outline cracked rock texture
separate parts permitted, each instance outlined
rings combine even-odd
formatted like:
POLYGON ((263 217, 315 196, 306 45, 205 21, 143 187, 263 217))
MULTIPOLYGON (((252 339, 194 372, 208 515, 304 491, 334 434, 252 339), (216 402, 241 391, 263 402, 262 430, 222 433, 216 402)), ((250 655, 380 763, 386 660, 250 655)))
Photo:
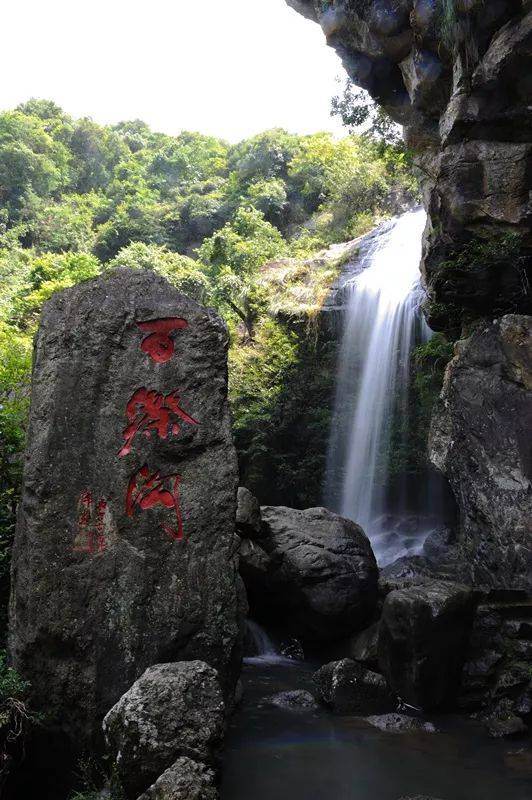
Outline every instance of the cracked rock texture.
MULTIPOLYGON (((14 548, 10 618, 10 652, 15 668, 31 682, 32 701, 36 710, 46 710, 46 738, 54 732, 65 737, 62 751, 100 746, 102 718, 146 668, 154 663, 199 658, 215 667, 228 694, 238 674, 240 659, 239 583, 234 544, 237 480, 237 465, 227 405, 227 330, 220 317, 184 296, 151 271, 123 269, 56 294, 45 305, 36 342, 25 472, 14 548), (168 396, 177 391, 180 406, 197 424, 172 413, 163 433, 142 423, 126 456, 118 454, 125 442, 126 406, 140 387, 168 396), (166 318, 185 318, 188 326, 171 332, 172 345, 154 361, 144 343, 148 334, 137 323, 166 318), (183 539, 177 540, 176 497, 183 521, 183 539), (134 475, 138 477, 128 514, 128 488, 134 475), (175 483, 169 476, 180 475, 179 495, 174 495, 175 483), (137 475, 146 464, 151 479, 137 475)), ((137 422, 144 409, 138 404, 134 413, 137 422)), ((157 407, 148 416, 158 416, 157 407)))
MULTIPOLYGON (((157 781, 160 787, 150 789, 146 795, 156 797, 163 783, 176 782, 176 772, 182 773, 183 764, 176 765, 176 760, 182 758, 209 765, 215 765, 224 730, 224 705, 216 671, 201 661, 157 664, 149 668, 120 699, 105 717, 103 724, 106 742, 126 796, 132 800, 157 781), (171 776, 161 774, 169 768, 173 769, 171 776)), ((196 769, 200 787, 205 776, 196 769)), ((190 775, 191 784, 198 783, 190 775)))
POLYGON ((480 326, 471 337, 456 344, 456 354, 447 367, 442 395, 433 418, 430 439, 431 460, 449 479, 460 508, 460 532, 458 545, 476 585, 532 589, 532 319, 525 316, 507 315, 497 320, 480 326))

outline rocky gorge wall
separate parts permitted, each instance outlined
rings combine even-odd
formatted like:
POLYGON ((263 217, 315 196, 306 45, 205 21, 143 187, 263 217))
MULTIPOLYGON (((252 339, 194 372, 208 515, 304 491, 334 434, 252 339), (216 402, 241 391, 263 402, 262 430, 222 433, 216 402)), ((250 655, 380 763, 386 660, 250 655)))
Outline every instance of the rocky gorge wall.
POLYGON ((448 475, 460 510, 459 545, 476 580, 493 585, 530 587, 532 469, 530 456, 532 393, 526 378, 532 362, 532 301, 530 287, 532 280, 532 70, 532 1, 520 0, 287 0, 289 5, 320 24, 330 45, 337 50, 352 81, 365 89, 404 128, 407 145, 413 149, 424 177, 424 202, 428 213, 422 269, 427 294, 426 313, 430 326, 462 340, 449 367, 442 403, 434 419, 432 453, 435 464, 448 475), (494 329, 484 328, 495 319, 494 329))

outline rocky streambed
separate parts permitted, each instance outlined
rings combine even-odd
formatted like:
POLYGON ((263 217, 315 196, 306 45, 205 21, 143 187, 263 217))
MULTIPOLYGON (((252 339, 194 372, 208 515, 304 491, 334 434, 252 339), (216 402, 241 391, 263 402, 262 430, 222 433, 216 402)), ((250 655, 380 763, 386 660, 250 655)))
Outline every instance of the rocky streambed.
POLYGON ((478 722, 458 716, 410 717, 412 725, 404 724, 409 715, 376 715, 372 725, 362 716, 335 714, 320 705, 311 703, 306 693, 315 689, 312 677, 317 665, 306 662, 255 660, 245 664, 242 677, 244 691, 243 698, 229 726, 223 758, 221 800, 270 800, 277 797, 299 800, 396 800, 418 796, 454 800, 529 800, 532 777, 532 749, 525 743, 489 739, 478 722), (300 691, 300 695, 281 695, 300 691), (376 727, 380 722, 388 731, 376 727))

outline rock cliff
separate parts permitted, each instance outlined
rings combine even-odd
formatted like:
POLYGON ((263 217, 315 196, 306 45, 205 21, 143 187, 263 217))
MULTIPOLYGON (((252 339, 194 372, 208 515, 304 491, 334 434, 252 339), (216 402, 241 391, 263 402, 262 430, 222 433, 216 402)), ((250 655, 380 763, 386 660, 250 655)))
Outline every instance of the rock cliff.
POLYGON ((455 356, 448 365, 441 399, 433 416, 430 443, 431 459, 448 477, 460 507, 460 547, 464 561, 471 569, 475 584, 532 590, 532 468, 530 447, 532 438, 532 319, 526 316, 507 315, 480 327, 471 337, 457 343, 455 356))
POLYGON ((328 42, 340 54, 349 77, 373 96, 397 122, 405 126, 406 141, 415 150, 426 180, 425 204, 429 214, 425 238, 424 276, 429 293, 429 319, 433 328, 457 330, 462 323, 477 316, 531 311, 532 241, 530 182, 532 166, 532 77, 529 66, 532 53, 532 3, 527 0, 370 0, 287 0, 289 5, 320 23, 328 42))

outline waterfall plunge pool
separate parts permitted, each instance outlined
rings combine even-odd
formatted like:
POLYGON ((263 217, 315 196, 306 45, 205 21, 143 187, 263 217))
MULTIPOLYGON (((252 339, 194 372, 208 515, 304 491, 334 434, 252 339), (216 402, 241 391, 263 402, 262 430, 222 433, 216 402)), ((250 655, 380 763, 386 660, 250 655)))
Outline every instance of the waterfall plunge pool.
POLYGON ((532 751, 528 742, 492 740, 478 723, 471 720, 448 716, 431 718, 439 732, 435 733, 396 734, 384 733, 357 717, 333 715, 323 708, 316 711, 284 711, 263 701, 280 691, 312 688, 311 676, 316 666, 304 662, 280 663, 257 659, 245 664, 243 672, 244 696, 232 719, 227 735, 223 763, 221 800, 392 800, 421 794, 441 800, 530 800, 532 776, 532 751))

